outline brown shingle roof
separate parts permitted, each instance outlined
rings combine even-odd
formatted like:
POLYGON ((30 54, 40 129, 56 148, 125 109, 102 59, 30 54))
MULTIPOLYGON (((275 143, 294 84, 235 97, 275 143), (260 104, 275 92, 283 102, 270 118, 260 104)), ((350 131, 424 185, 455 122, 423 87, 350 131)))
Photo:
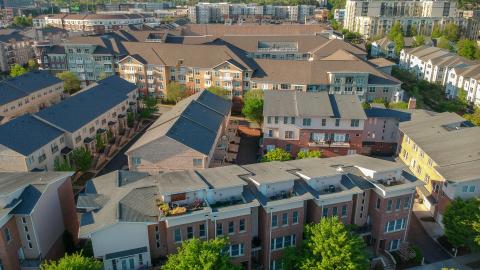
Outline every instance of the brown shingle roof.
POLYGON ((186 24, 182 30, 182 35, 211 35, 215 36, 234 35, 290 35, 311 34, 320 33, 328 29, 324 26, 319 24, 315 25, 288 24, 280 25, 276 25, 268 24, 264 25, 252 24, 232 25, 210 24, 186 24))

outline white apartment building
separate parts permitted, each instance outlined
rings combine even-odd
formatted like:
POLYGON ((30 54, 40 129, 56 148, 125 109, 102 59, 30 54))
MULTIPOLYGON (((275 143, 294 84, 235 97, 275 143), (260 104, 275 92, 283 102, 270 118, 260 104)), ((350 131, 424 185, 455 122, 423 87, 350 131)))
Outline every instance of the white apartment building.
POLYGON ((0 170, 7 171, 26 171, 53 170, 55 159, 67 157, 75 148, 85 147, 92 152, 95 150, 95 136, 110 130, 115 134, 119 130, 118 126, 125 125, 127 109, 136 110, 137 87, 115 75, 101 81, 96 85, 73 96, 57 104, 32 115, 24 115, 0 126, 0 170))
POLYGON ((473 103, 478 106, 480 106, 480 63, 475 65, 462 67, 462 66, 455 67, 449 70, 447 74, 446 92, 447 96, 451 97, 458 96, 458 92, 462 89, 467 92, 466 97, 468 101, 473 103))

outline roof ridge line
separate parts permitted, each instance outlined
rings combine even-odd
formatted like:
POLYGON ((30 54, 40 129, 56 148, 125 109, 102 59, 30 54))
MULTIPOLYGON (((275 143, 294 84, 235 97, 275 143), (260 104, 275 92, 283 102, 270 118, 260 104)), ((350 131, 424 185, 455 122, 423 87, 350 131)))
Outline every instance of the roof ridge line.
POLYGON ((166 64, 160 56, 153 47, 153 45, 151 48, 154 53, 163 64, 164 66, 168 66, 166 64))

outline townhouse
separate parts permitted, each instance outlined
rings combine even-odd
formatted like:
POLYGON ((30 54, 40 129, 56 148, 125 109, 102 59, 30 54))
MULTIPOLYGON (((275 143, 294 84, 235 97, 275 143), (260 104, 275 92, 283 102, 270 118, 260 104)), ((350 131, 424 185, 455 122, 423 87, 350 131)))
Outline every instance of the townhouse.
POLYGON ((155 19, 151 16, 140 14, 125 14, 58 14, 40 15, 33 19, 33 27, 42 28, 49 26, 61 28, 70 31, 76 31, 87 32, 95 34, 102 34, 106 32, 110 32, 124 28, 127 28, 131 25, 140 26, 147 22, 151 22, 155 19))
POLYGON ((11 66, 15 64, 23 65, 27 64, 29 59, 33 59, 35 55, 32 46, 33 41, 29 38, 25 37, 18 29, 0 29, 0 72, 8 72, 11 66))
POLYGON ((412 116, 412 121, 400 123, 399 129, 402 135, 401 147, 399 149, 399 157, 411 170, 416 177, 423 181, 424 185, 418 187, 418 193, 425 207, 437 221, 441 224, 443 214, 447 205, 456 198, 470 198, 478 196, 480 191, 479 167, 479 147, 476 141, 480 133, 480 128, 474 126, 461 117, 454 113, 437 113, 421 111, 416 111, 412 116))
POLYGON ((31 113, 36 112, 60 101, 64 90, 64 82, 52 75, 47 71, 35 71, 33 72, 29 72, 16 77, 0 81, 0 123, 4 123, 13 118, 30 112, 31 113))
POLYGON ((264 91, 263 130, 264 137, 262 142, 264 153, 280 146, 295 157, 300 151, 315 150, 320 150, 324 156, 334 156, 361 153, 364 123, 367 118, 357 97, 353 95, 333 95, 323 92, 278 91, 280 92, 264 91))
POLYGON ((79 225, 75 210, 75 202, 70 177, 72 172, 51 172, 41 173, 19 172, 0 172, 0 268, 13 270, 28 269, 37 269, 43 260, 54 260, 62 257, 66 248, 64 240, 66 232, 73 237, 73 245, 77 243, 79 225))
MULTIPOLYGON (((395 51, 395 42, 390 40, 388 37, 383 37, 383 38, 376 40, 371 43, 371 57, 384 57, 392 59, 398 59, 399 55, 395 51)), ((404 48, 416 47, 415 44, 417 37, 404 37, 404 48)), ((422 45, 433 46, 433 43, 430 37, 423 37, 424 40, 422 45)))
POLYGON ((138 171, 156 174, 168 171, 191 169, 206 169, 217 160, 224 160, 226 152, 221 150, 217 151, 219 145, 229 143, 229 138, 225 135, 230 116, 231 102, 208 91, 204 90, 181 101, 169 111, 165 113, 151 125, 142 137, 126 151, 130 171, 138 171))
POLYGON ((233 262, 247 269, 262 267, 266 269, 281 269, 282 250, 288 246, 300 247, 303 229, 306 222, 318 222, 324 216, 338 216, 344 223, 357 225, 369 247, 377 254, 398 249, 401 245, 405 246, 415 189, 421 182, 406 171, 403 164, 356 155, 323 159, 311 159, 282 162, 261 163, 242 166, 234 165, 196 171, 192 170, 171 172, 150 176, 143 172, 117 171, 88 181, 85 192, 80 195, 76 206, 80 216, 79 238, 91 238, 95 257, 103 260, 105 269, 148 267, 175 251, 182 242, 192 238, 209 239, 227 236, 230 242, 227 251, 233 262))
POLYGON ((96 135, 106 136, 107 131, 112 131, 112 135, 116 135, 126 127, 126 118, 127 110, 133 112, 137 111, 137 90, 136 86, 127 82, 116 76, 111 76, 88 89, 84 90, 61 102, 34 114, 28 114, 14 119, 0 126, 0 169, 4 171, 24 171, 53 170, 55 158, 68 158, 74 149, 85 146, 91 152, 95 152, 95 139, 96 135))
POLYGON ((420 78, 432 83, 437 83, 445 86, 446 96, 450 98, 457 97, 462 89, 467 92, 467 96, 470 102, 475 102, 476 98, 475 78, 478 74, 477 66, 478 62, 461 57, 447 50, 436 47, 421 46, 416 48, 401 50, 399 67, 410 71, 420 78), (470 87, 471 78, 474 86, 470 87))

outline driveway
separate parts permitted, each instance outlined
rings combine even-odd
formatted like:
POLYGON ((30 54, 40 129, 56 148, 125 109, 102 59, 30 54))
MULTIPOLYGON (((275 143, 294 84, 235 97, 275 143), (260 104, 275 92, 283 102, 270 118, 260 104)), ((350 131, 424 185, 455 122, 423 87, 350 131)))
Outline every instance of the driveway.
POLYGON ((444 251, 437 242, 434 241, 426 232, 420 223, 416 215, 415 216, 412 212, 409 231, 408 238, 409 243, 413 244, 419 247, 422 253, 425 258, 425 263, 433 263, 439 261, 446 260, 452 257, 444 251))

